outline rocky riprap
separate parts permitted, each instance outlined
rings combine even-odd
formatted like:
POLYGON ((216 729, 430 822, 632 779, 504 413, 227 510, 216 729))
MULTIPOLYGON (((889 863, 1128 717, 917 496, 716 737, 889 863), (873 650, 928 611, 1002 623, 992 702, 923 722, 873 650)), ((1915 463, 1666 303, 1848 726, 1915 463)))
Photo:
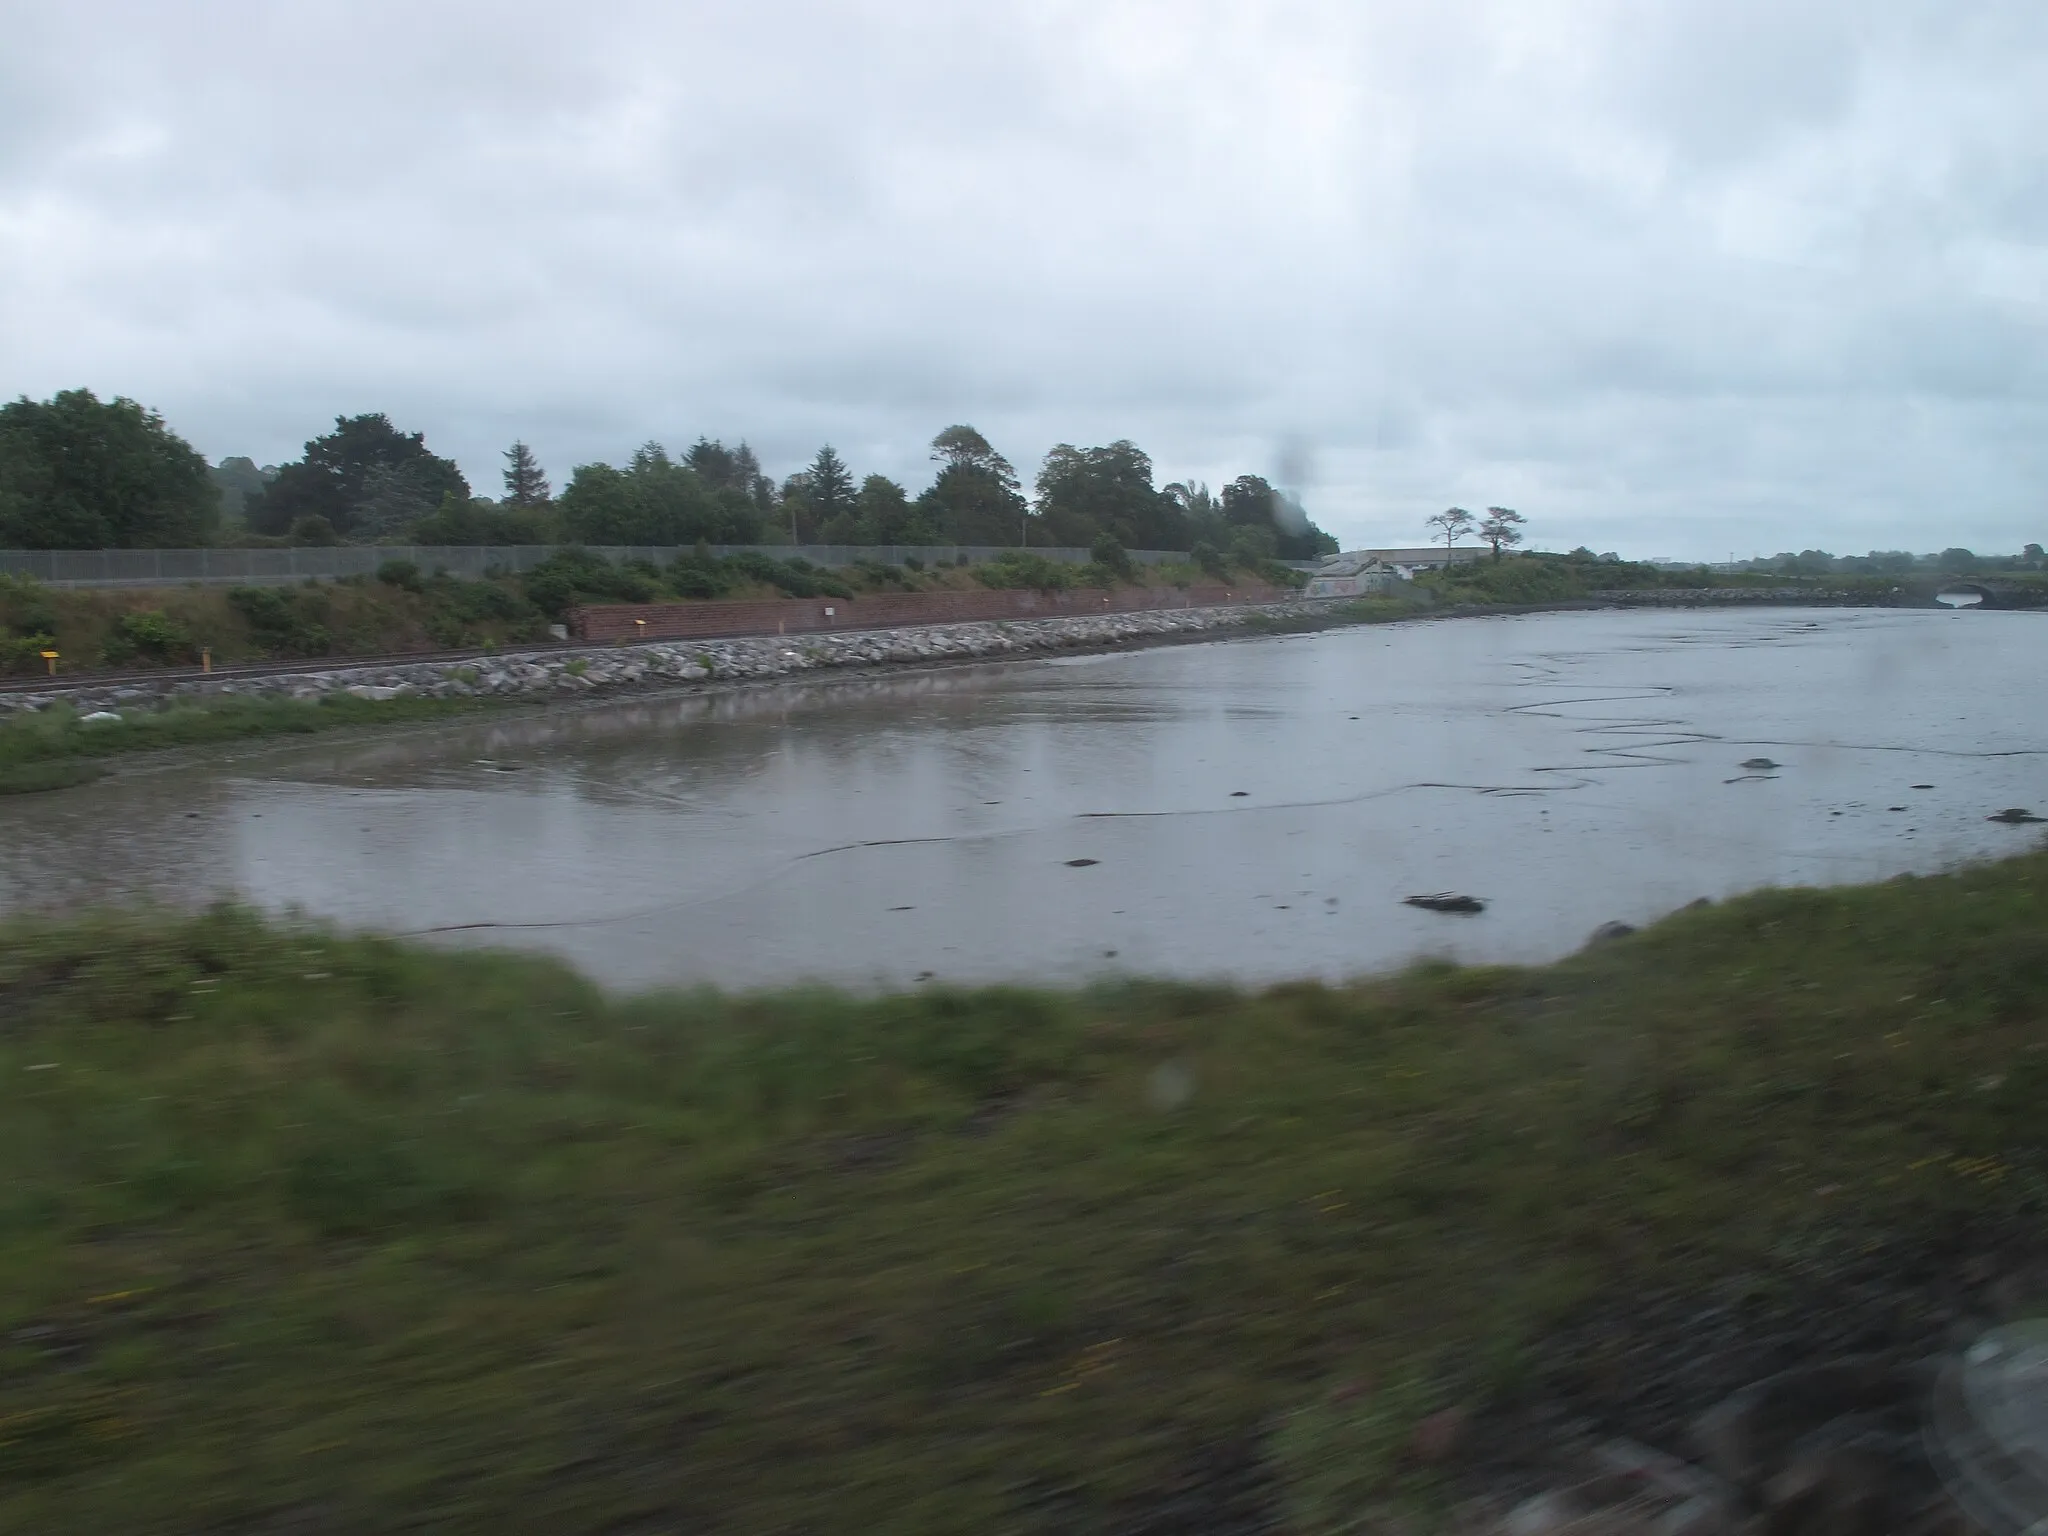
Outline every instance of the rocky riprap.
POLYGON ((821 669, 995 658, 1069 649, 1099 648, 1243 626, 1253 616, 1296 618, 1326 612, 1328 603, 1301 600, 1271 604, 1162 610, 1010 622, 970 622, 880 630, 706 640, 671 640, 482 657, 456 662, 390 663, 260 675, 95 685, 90 680, 28 693, 0 694, 0 714, 63 702, 84 713, 156 706, 164 701, 239 696, 315 700, 338 692, 375 700, 403 697, 553 697, 659 686, 769 680, 821 669))
POLYGON ((1539 1347, 1548 1363, 1517 1401, 1477 1413, 1450 1462, 1475 1494, 1453 1525, 1461 1536, 2009 1536, 2048 1529, 2048 1322, 2048 1257, 2033 1234, 2008 1233, 1981 1249, 1960 1229, 1935 1244, 1873 1242, 1851 1259, 1819 1260, 1789 1295, 1737 1287, 1722 1301, 1687 1291, 1631 1297, 1561 1329, 1539 1347))

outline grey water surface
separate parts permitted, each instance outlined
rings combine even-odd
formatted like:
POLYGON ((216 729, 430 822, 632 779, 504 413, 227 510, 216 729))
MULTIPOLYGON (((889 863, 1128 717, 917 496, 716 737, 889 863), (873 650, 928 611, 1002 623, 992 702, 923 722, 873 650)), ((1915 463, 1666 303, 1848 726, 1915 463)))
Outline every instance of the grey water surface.
POLYGON ((1574 949, 1604 920, 1646 921, 1692 900, 1776 885, 1864 881, 2032 847, 2037 829, 1985 821, 2006 806, 2048 807, 2048 724, 2039 677, 2048 617, 2004 612, 1722 610, 1581 613, 1427 622, 777 687, 719 696, 669 695, 344 741, 325 739, 139 764, 83 789, 0 801, 0 908, 41 909, 131 896, 190 903, 226 894, 366 928, 552 951, 609 985, 1065 981, 1108 970, 1248 980, 1357 974, 1425 955, 1540 961, 1574 949), (1403 906, 1403 896, 1443 890, 1482 896, 1486 912, 1462 918, 1403 906))

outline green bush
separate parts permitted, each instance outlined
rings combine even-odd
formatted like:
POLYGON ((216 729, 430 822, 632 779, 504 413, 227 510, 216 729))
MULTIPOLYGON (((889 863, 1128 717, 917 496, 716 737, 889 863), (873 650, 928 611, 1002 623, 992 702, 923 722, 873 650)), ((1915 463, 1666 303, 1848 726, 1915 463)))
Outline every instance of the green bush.
POLYGON ((687 599, 713 599, 724 595, 727 589, 717 562, 690 558, 677 561, 670 566, 665 578, 669 590, 679 597, 687 599))
POLYGON ((536 609, 518 593, 497 583, 441 577, 434 582, 429 590, 437 605, 462 620, 474 623, 494 622, 513 623, 536 618, 536 609))
POLYGON ((1285 589, 1299 590, 1306 585, 1309 579, 1309 574, 1277 560, 1260 561, 1254 573, 1271 585, 1285 589))
POLYGON ((32 577, 0 573, 0 629, 15 635, 45 637, 56 634, 58 626, 57 614, 46 589, 32 577))
POLYGON ((376 573, 376 578, 380 583, 416 593, 423 589, 424 578, 417 564, 408 560, 390 560, 382 563, 376 573))
POLYGON ((773 585, 792 597, 828 596, 852 598, 855 594, 845 582, 799 557, 780 562, 756 551, 743 551, 728 557, 723 564, 742 579, 773 585))
POLYGON ((43 650, 56 648, 54 637, 47 633, 31 633, 17 636, 0 636, 0 673, 23 673, 43 671, 45 664, 40 654, 43 650))
POLYGON ((633 600, 621 591, 621 573, 600 556, 580 547, 573 546, 558 550, 520 578, 527 599, 547 617, 558 620, 578 602, 589 599, 612 600, 633 600))
POLYGON ((104 664, 118 665, 139 659, 162 663, 190 661, 197 655, 194 639, 186 627, 157 610, 142 610, 121 615, 101 649, 104 664))
POLYGON ((992 560, 974 568, 974 576, 983 586, 999 590, 1017 590, 1028 589, 1052 591, 1067 590, 1076 584, 1078 568, 1049 560, 1043 556, 1021 550, 1005 551, 992 560))
POLYGON ((258 643, 270 653, 312 657, 326 654, 332 649, 334 637, 313 609, 322 608, 316 592, 272 587, 235 587, 226 595, 229 603, 245 621, 258 643))
POLYGON ((1106 569, 1119 579, 1130 580, 1134 575, 1133 563, 1128 552, 1118 540, 1111 535, 1105 534, 1091 547, 1091 557, 1095 564, 1106 569))

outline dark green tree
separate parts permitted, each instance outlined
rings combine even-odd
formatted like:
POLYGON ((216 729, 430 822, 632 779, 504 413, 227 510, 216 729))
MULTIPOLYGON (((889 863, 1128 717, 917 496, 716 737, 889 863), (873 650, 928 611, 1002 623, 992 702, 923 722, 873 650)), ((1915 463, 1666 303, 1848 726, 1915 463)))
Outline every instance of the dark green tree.
POLYGON ((471 490, 458 465, 427 450, 422 433, 400 433, 383 413, 368 413, 352 417, 337 417, 335 431, 306 442, 304 459, 282 467, 261 498, 248 504, 249 525, 261 532, 286 532, 300 517, 321 516, 344 538, 356 531, 360 508, 375 496, 388 496, 396 485, 406 498, 432 511, 449 493, 467 501, 471 490))
POLYGON ((404 463, 394 466, 374 465, 365 476, 360 497, 351 510, 350 535, 361 541, 393 544, 409 537, 413 526, 434 515, 438 506, 451 500, 467 501, 447 490, 437 499, 434 494, 435 479, 415 464, 404 463))
POLYGON ((1154 488, 1150 458, 1126 439, 1104 447, 1082 450, 1062 442, 1047 453, 1036 482, 1039 516, 1046 544, 1086 547, 1105 535, 1126 548, 1183 550, 1190 547, 1188 522, 1177 499, 1154 488))
POLYGON ((857 502, 858 514, 868 542, 884 544, 925 545, 944 542, 944 530, 935 524, 927 507, 912 503, 903 486, 883 475, 871 474, 863 480, 857 502))
POLYGON ((745 451, 745 444, 737 451, 726 448, 722 442, 700 437, 683 455, 683 463, 697 475, 711 489, 750 489, 739 461, 740 452, 745 451))
POLYGON ((80 549, 187 546, 208 543, 217 529, 221 496, 204 458, 167 427, 159 414, 123 397, 102 403, 91 391, 77 388, 39 403, 24 397, 0 407, 0 547, 80 549))
POLYGON ((278 472, 275 466, 259 467, 247 456, 231 456, 224 459, 209 472, 209 476, 221 493, 221 515, 224 523, 238 523, 244 520, 245 505, 249 499, 261 496, 269 483, 278 472))
POLYGON ((775 482, 762 472, 757 456, 744 440, 730 450, 720 441, 700 437, 684 455, 683 463, 698 474, 708 488, 717 493, 729 492, 741 496, 763 514, 773 511, 777 500, 775 482))
POLYGON ((806 471, 810 512, 814 525, 820 527, 854 513, 856 498, 855 483, 845 464, 830 444, 821 448, 806 471))
POLYGON ((432 514, 413 525, 408 533, 413 542, 429 546, 509 546, 560 543, 558 505, 552 501, 539 507, 521 507, 479 499, 462 499, 449 494, 432 514))
POLYGON ((697 543, 753 543, 760 539, 759 517, 746 497, 734 491, 712 491, 693 469, 673 461, 659 443, 643 444, 624 470, 603 463, 578 466, 558 502, 564 533, 584 544, 676 546, 697 543))
POLYGON ((1310 560, 1336 549, 1336 541, 1317 527, 1297 501, 1257 475, 1242 475, 1223 488, 1220 502, 1230 548, 1240 558, 1277 558, 1287 560, 1310 560), (1262 533, 1271 535, 1270 548, 1267 542, 1262 533))
POLYGON ((1027 510, 1014 469, 975 428, 962 424, 943 429, 932 441, 932 459, 942 466, 936 481, 917 500, 942 542, 985 545, 1022 544, 1027 510))
POLYGON ((779 489, 777 501, 776 528, 778 534, 786 533, 790 543, 799 544, 811 541, 819 526, 812 507, 810 476, 808 470, 800 470, 787 477, 779 489))
POLYGON ((510 505, 520 507, 543 507, 553 498, 549 480, 530 447, 522 441, 516 441, 505 453, 506 466, 502 473, 505 492, 504 501, 510 505))

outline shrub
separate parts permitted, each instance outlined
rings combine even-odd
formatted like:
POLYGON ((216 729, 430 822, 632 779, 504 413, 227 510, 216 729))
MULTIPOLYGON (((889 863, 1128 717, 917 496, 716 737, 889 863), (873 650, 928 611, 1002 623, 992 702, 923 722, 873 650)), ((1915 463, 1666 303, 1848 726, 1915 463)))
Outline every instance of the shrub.
POLYGON ((1294 590, 1298 590, 1307 585, 1309 574, 1277 560, 1264 560, 1256 567, 1256 574, 1273 586, 1294 590))
POLYGON ((556 551, 525 574, 521 582, 528 600, 550 619, 559 619, 582 598, 614 598, 622 595, 617 590, 620 574, 601 557, 583 548, 572 546, 556 551))
POLYGON ((1048 560, 1043 556, 1020 550, 1004 552, 985 564, 975 567, 974 574, 983 585, 993 589, 1066 590, 1075 584, 1076 568, 1048 560))
POLYGON ((399 559, 386 561, 379 566, 375 576, 379 582, 397 588, 417 593, 423 589, 424 578, 417 564, 411 561, 399 559))
POLYGON ((47 637, 56 633, 58 625, 57 615, 46 590, 34 577, 0 573, 0 627, 15 635, 47 637))
POLYGON ((196 651, 193 637, 186 627, 157 610, 141 610, 121 615, 102 647, 102 661, 111 666, 139 659, 162 663, 191 660, 196 651))
POLYGON ((723 595, 725 588, 716 573, 693 562, 678 561, 670 570, 666 578, 669 589, 678 596, 687 599, 711 599, 723 595))
POLYGON ((291 526, 290 535, 293 544, 324 547, 339 545, 340 538, 333 526, 326 517, 316 514, 299 517, 291 526))
POLYGON ((304 656, 324 655, 332 648, 333 638, 328 629, 308 610, 315 600, 312 595, 286 588, 235 587, 226 595, 229 603, 245 621, 259 645, 274 653, 304 656))
POLYGON ((45 664, 41 656, 43 650, 55 648, 55 638, 47 633, 32 633, 18 636, 0 636, 0 673, 25 673, 43 670, 45 664))
POLYGON ((742 551, 731 556, 724 562, 727 568, 745 579, 776 586, 791 597, 829 596, 851 598, 855 595, 844 581, 800 558, 779 561, 755 551, 742 551))
POLYGON ((435 582, 434 595, 438 602, 459 618, 469 622, 490 622, 515 623, 537 617, 533 606, 513 590, 493 582, 448 579, 435 582))
POLYGON ((1096 540, 1091 550, 1091 557, 1095 564, 1106 569, 1119 579, 1130 580, 1134 574, 1132 562, 1128 552, 1114 536, 1105 534, 1096 540))

